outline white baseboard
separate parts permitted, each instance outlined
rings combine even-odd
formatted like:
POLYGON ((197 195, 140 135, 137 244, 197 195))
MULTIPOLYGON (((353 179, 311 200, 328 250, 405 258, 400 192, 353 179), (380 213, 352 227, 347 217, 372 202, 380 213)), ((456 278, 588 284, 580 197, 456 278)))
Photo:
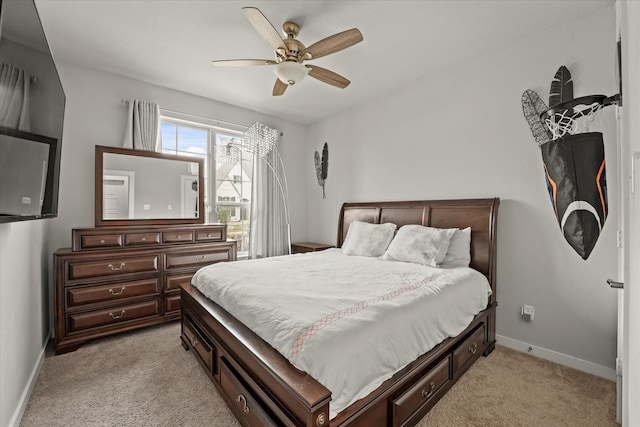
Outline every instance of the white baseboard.
MULTIPOLYGON (((29 379, 23 391, 18 404, 10 421, 8 427, 19 427, 23 416, 36 383, 39 374, 43 364, 47 346, 45 346, 41 351, 38 360, 33 369, 29 379)), ((45 342, 48 343, 51 336, 50 332, 45 342)))
POLYGON ((616 381, 616 373, 615 369, 600 365, 571 356, 510 338, 500 335, 496 335, 497 344, 518 351, 525 353, 562 365, 566 366, 594 375, 610 380, 616 381))

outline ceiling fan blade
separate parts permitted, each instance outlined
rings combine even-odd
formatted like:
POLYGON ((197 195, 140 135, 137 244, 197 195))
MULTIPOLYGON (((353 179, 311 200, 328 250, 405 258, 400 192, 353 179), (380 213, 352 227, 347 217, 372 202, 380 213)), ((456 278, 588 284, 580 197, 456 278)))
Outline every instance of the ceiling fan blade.
POLYGON ((278 32, 268 20, 261 12, 259 9, 252 7, 244 7, 242 10, 247 18, 256 30, 270 45, 275 50, 282 48, 286 49, 286 45, 278 32))
POLYGON ((277 61, 262 59, 239 59, 235 60, 215 60, 211 62, 216 66, 221 67, 227 67, 250 66, 275 65, 277 61))
POLYGON ((276 78, 275 86, 274 84, 272 95, 274 96, 278 96, 283 95, 288 86, 288 85, 284 83, 280 80, 276 78))
POLYGON ((360 42, 363 40, 363 36, 357 28, 353 28, 333 35, 317 42, 306 48, 303 54, 309 53, 311 56, 311 60, 317 58, 340 51, 360 42))
POLYGON ((323 82, 339 88, 346 88, 350 84, 349 80, 338 74, 329 70, 313 65, 307 65, 305 66, 310 69, 308 75, 319 80, 323 82))

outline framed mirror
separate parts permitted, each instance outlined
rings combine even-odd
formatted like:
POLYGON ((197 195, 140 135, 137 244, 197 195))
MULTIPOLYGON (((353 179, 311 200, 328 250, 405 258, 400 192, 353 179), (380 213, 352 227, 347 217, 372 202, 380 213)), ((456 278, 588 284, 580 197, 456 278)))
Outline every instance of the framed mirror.
POLYGON ((204 160, 200 158, 105 146, 95 146, 95 227, 103 226, 201 224, 205 222, 204 199, 204 160))

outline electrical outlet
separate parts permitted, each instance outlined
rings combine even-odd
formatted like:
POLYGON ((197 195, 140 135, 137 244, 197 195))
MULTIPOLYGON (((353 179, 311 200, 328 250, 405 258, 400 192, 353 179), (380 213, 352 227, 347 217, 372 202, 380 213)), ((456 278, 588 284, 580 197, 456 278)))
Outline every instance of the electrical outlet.
POLYGON ((523 305, 521 308, 521 315, 525 321, 529 321, 533 320, 535 311, 535 307, 528 305, 523 305))
POLYGON ((23 196, 22 199, 22 204, 27 204, 27 205, 31 204, 31 198, 29 197, 23 196))
POLYGON ((151 208, 150 204, 144 204, 143 206, 143 210, 148 211, 151 209, 151 208))

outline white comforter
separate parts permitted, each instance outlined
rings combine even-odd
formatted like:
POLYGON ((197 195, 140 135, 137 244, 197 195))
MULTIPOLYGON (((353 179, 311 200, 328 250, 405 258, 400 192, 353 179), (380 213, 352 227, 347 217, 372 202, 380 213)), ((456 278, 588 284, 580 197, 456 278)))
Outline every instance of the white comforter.
POLYGON ((439 269, 411 263, 379 260, 375 258, 343 255, 340 249, 330 249, 326 251, 239 262, 214 264, 197 271, 192 280, 193 285, 251 329, 288 359, 297 368, 308 373, 331 391, 330 418, 360 398, 365 396, 403 367, 448 337, 456 336, 468 326, 475 315, 486 307, 491 290, 487 280, 481 273, 469 268, 439 269))

